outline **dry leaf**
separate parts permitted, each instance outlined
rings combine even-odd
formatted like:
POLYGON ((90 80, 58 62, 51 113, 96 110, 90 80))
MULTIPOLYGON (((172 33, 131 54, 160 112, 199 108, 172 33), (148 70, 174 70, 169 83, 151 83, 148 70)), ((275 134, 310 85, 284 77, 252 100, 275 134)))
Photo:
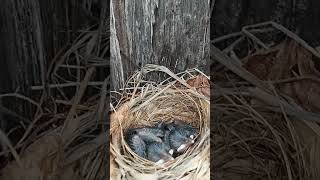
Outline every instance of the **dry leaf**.
POLYGON ((274 58, 276 57, 276 53, 278 52, 270 52, 266 54, 260 54, 254 55, 248 58, 247 62, 244 65, 245 68, 250 72, 262 80, 267 80, 268 76, 269 75, 274 62, 274 58))
POLYGON ((282 82, 276 84, 279 91, 289 96, 294 99, 296 103, 300 105, 306 110, 316 112, 320 112, 320 104, 317 102, 320 102, 320 81, 310 80, 313 79, 319 79, 320 75, 319 71, 316 67, 313 61, 311 52, 310 52, 294 41, 290 40, 291 41, 286 41, 281 44, 277 48, 282 47, 276 51, 272 51, 267 53, 262 53, 253 55, 247 58, 248 59, 244 66, 247 70, 262 80, 268 80, 279 81, 292 78, 296 78, 296 79, 289 82, 282 82), (309 79, 304 79, 301 77, 309 77, 309 79), (294 73, 300 76, 299 77, 295 77, 294 73))
POLYGON ((187 80, 187 85, 188 83, 191 87, 195 87, 198 92, 208 97, 210 97, 210 83, 208 79, 203 75, 199 75, 195 77, 187 80))

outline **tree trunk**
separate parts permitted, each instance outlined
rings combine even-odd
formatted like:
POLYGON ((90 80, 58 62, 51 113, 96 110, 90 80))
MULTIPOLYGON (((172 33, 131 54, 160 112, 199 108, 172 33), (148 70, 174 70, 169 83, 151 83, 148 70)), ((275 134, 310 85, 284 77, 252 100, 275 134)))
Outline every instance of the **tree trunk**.
MULTIPOLYGON (((198 1, 182 0, 111 0, 111 70, 112 84, 114 89, 119 89, 133 72, 143 65, 151 63, 163 65, 175 72, 179 72, 189 68, 198 68, 208 74, 207 66, 209 59, 209 0, 198 1)), ((164 77, 158 74, 151 77, 152 80, 162 80, 164 77)))

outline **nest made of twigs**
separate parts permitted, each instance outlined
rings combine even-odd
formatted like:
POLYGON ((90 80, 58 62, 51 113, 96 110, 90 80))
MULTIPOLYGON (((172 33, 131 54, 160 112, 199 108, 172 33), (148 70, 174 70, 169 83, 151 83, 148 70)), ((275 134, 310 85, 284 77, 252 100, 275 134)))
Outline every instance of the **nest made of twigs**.
POLYGON ((114 112, 111 116, 111 122, 110 135, 111 140, 110 144, 111 158, 111 178, 118 179, 197 179, 202 178, 209 179, 210 165, 209 151, 210 147, 209 102, 209 98, 200 93, 193 87, 186 83, 186 80, 193 77, 201 72, 197 70, 190 70, 176 75, 163 66, 147 65, 140 71, 135 74, 129 81, 126 88, 121 92, 122 98, 114 108, 114 112), (158 167, 155 163, 140 157, 131 150, 124 139, 124 132, 129 128, 150 126, 160 121, 166 122, 170 121, 176 118, 188 123, 199 129, 199 135, 194 145, 183 154, 172 161, 158 167), (157 84, 150 82, 146 82, 141 79, 142 75, 152 71, 158 71, 166 73, 172 77, 161 83, 157 84))

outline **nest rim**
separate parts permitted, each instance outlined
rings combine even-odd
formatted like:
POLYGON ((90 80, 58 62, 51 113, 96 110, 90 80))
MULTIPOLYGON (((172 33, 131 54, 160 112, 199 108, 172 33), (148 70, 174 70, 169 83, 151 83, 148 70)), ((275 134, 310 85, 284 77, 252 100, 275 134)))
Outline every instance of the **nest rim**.
MULTIPOLYGON (((204 96, 189 87, 183 88, 176 87, 173 83, 164 83, 157 87, 148 93, 147 91, 140 90, 137 97, 128 99, 119 103, 121 105, 114 109, 115 113, 117 110, 121 113, 125 112, 126 114, 121 118, 128 118, 125 122, 130 124, 124 124, 118 120, 118 128, 113 129, 111 125, 110 134, 112 141, 110 141, 111 153, 114 157, 118 158, 117 161, 119 169, 124 169, 127 171, 134 171, 140 173, 144 173, 148 174, 153 173, 167 173, 166 177, 173 171, 179 171, 179 165, 194 163, 193 161, 198 161, 200 157, 205 155, 201 151, 206 148, 207 156, 209 156, 210 142, 210 112, 209 114, 210 104, 208 98, 203 98, 204 96), (160 118, 162 122, 169 122, 175 119, 181 120, 197 128, 199 132, 197 139, 192 147, 188 148, 184 153, 176 157, 175 160, 167 162, 162 165, 156 166, 154 162, 143 158, 134 153, 125 141, 124 134, 128 128, 143 126, 151 126, 159 122, 160 118), (189 103, 193 102, 197 112, 191 112, 192 115, 197 114, 199 117, 195 123, 194 116, 185 117, 181 115, 188 112, 180 112, 180 114, 175 117, 171 117, 164 113, 164 117, 159 116, 157 113, 153 114, 148 118, 146 122, 135 123, 142 111, 148 110, 148 105, 141 106, 144 102, 148 102, 149 99, 153 99, 148 103, 157 101, 175 104, 179 102, 180 98, 189 103), (170 102, 163 100, 158 99, 163 99, 171 98, 170 102), (157 116, 156 120, 149 120, 156 116, 157 116), (138 109, 136 104, 139 104, 138 109)), ((182 78, 187 72, 180 76, 178 81, 186 81, 182 78)), ((205 157, 209 164, 209 158, 205 157)), ((141 75, 137 72, 136 77, 141 75)), ((177 81, 177 76, 173 78, 177 81)), ((188 107, 188 105, 181 105, 182 106, 188 107)), ((185 102, 181 101, 180 103, 182 104, 185 102)), ((156 109, 159 107, 153 107, 156 109)), ((196 173, 197 167, 194 173, 196 173)))

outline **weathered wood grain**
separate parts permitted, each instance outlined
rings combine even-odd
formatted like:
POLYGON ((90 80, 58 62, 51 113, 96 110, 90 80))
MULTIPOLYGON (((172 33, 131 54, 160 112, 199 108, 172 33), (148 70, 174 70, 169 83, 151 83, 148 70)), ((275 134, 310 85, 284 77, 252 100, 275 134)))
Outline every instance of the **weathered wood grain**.
MULTIPOLYGON (((0 93, 11 92, 18 88, 20 93, 28 94, 28 86, 32 84, 38 84, 44 81, 42 78, 45 71, 45 64, 46 54, 43 43, 41 15, 38 1, 33 1, 29 0, 25 1, 19 1, 3 0, 0 9, 0 25, 1 29, 0 42, 0 60, 1 64, 0 69, 0 93)), ((21 101, 15 101, 9 100, 2 101, 2 104, 29 118, 30 118, 31 107, 26 103, 21 103, 21 101)))
MULTIPOLYGON (((113 87, 116 89, 122 87, 124 81, 136 70, 145 64, 149 63, 165 65, 175 72, 178 72, 190 68, 196 67, 208 73, 209 47, 209 0, 198 1, 182 0, 111 0, 111 31, 113 35, 111 37, 111 71, 113 87)), ((160 75, 155 75, 151 77, 154 80, 159 80, 165 78, 160 75)))

